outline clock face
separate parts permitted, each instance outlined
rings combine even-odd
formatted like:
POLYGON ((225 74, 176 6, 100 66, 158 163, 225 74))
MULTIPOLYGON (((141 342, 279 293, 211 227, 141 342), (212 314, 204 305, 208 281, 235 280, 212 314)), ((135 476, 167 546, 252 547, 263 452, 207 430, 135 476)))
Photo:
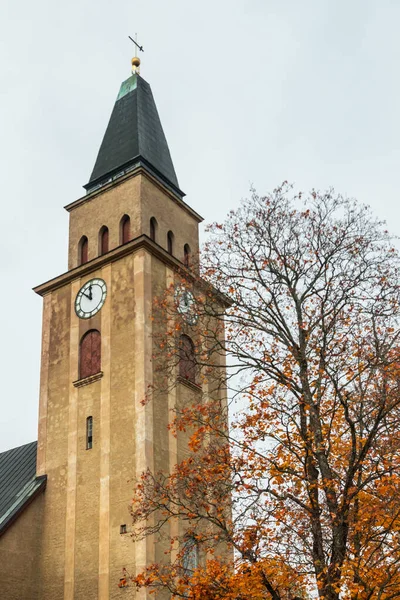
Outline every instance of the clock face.
POLYGON ((189 325, 195 325, 198 320, 198 315, 195 309, 195 299, 192 293, 188 290, 182 286, 176 288, 175 293, 175 300, 177 305, 177 309, 184 319, 189 325))
POLYGON ((75 302, 75 311, 78 317, 84 319, 92 318, 102 307, 105 301, 107 293, 106 283, 101 279, 94 279, 90 280, 84 284, 78 293, 75 302))

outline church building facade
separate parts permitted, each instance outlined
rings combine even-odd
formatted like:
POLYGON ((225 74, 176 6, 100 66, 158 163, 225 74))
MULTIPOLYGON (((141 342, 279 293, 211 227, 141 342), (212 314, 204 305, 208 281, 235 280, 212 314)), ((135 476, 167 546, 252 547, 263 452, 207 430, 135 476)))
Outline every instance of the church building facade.
POLYGON ((150 86, 135 70, 122 84, 84 196, 65 207, 69 214, 69 246, 68 271, 35 288, 35 292, 43 297, 43 316, 38 441, 0 454, 0 598, 7 600, 100 600, 151 597, 146 590, 122 589, 117 586, 123 567, 134 575, 149 564, 163 559, 165 547, 152 536, 134 544, 129 534, 131 529, 129 511, 135 480, 146 469, 169 472, 183 455, 184 449, 168 430, 167 425, 179 396, 188 398, 197 393, 195 381, 182 382, 147 403, 142 402, 154 382, 152 321, 151 316, 154 298, 174 283, 178 271, 190 270, 192 257, 199 253, 198 226, 202 219, 183 199, 150 86))

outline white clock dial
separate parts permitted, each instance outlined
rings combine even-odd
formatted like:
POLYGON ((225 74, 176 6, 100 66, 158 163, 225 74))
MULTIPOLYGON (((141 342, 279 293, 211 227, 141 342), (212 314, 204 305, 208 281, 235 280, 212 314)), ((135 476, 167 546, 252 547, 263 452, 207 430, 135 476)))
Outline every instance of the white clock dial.
POLYGON ((188 290, 182 286, 176 288, 175 293, 175 300, 177 305, 177 309, 184 319, 189 325, 195 325, 198 320, 198 315, 195 309, 195 299, 192 293, 188 290))
POLYGON ((106 299, 107 291, 106 283, 101 279, 95 278, 85 283, 79 291, 75 301, 75 311, 78 317, 84 319, 92 318, 102 307, 106 299))

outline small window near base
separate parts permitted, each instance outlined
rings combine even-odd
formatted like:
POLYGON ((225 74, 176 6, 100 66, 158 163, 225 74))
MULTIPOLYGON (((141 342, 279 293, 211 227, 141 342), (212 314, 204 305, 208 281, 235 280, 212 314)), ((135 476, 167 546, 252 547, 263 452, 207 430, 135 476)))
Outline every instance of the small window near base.
POLYGON ((86 427, 86 449, 92 449, 93 439, 93 416, 92 418, 91 416, 87 418, 86 427))
POLYGON ((199 560, 198 551, 198 547, 195 539, 191 537, 187 537, 184 543, 183 564, 183 569, 185 576, 192 577, 193 573, 198 567, 199 560))
POLYGON ((120 534, 126 534, 127 532, 127 525, 125 524, 121 524, 120 527, 120 534))

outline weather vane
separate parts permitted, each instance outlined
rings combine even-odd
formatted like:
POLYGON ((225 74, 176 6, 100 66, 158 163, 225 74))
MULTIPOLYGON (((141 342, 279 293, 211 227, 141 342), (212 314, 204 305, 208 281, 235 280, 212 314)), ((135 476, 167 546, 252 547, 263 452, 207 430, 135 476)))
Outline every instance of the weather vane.
POLYGON ((132 67, 132 73, 140 73, 140 64, 141 62, 137 55, 137 51, 138 49, 142 52, 144 52, 143 46, 139 45, 137 41, 137 32, 135 35, 135 39, 134 39, 130 36, 128 36, 131 41, 135 44, 135 57, 131 59, 133 60, 131 61, 132 67))
MULTIPOLYGON (((129 38, 135 45, 140 51, 144 52, 143 46, 140 46, 137 42, 137 32, 135 35, 135 40, 130 36, 128 36, 129 38)), ((137 54, 137 50, 135 48, 135 55, 137 54)))

